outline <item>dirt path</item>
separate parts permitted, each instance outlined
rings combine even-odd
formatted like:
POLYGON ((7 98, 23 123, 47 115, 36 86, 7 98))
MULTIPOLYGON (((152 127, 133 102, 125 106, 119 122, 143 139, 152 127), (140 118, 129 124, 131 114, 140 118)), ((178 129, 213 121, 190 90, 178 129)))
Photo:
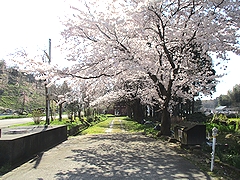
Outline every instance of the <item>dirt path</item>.
MULTIPOLYGON (((118 134, 114 133, 110 134, 92 135, 88 135, 71 137, 66 141, 59 145, 47 151, 40 153, 38 156, 3 176, 2 179, 13 180, 17 179, 22 180, 28 179, 29 180, 50 180, 55 179, 60 180, 67 179, 75 180, 87 179, 85 180, 94 179, 100 180, 111 179, 129 179, 133 180, 146 179, 165 179, 169 180, 174 179, 196 179, 201 180, 211 179, 210 177, 199 170, 192 164, 181 157, 171 150, 163 142, 138 134, 122 133, 118 134)), ((114 128, 114 120, 112 129, 114 128)), ((119 124, 118 120, 115 124, 119 124)))

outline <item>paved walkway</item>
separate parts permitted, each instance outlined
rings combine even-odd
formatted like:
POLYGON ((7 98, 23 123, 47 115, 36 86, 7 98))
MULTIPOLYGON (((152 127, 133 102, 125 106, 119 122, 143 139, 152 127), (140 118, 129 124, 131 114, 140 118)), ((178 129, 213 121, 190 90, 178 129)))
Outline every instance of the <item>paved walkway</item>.
POLYGON ((140 134, 133 134, 127 133, 115 134, 107 133, 109 134, 95 135, 90 135, 71 137, 66 141, 55 147, 47 151, 41 153, 36 157, 10 172, 1 177, 3 180, 50 180, 54 179, 59 180, 63 180, 67 179, 74 180, 79 180, 83 179, 89 180, 93 179, 100 180, 123 180, 121 179, 137 180, 144 179, 149 180, 154 179, 169 180, 173 179, 190 180, 194 179, 199 180, 206 180, 211 179, 210 177, 201 171, 188 161, 184 159, 168 148, 168 146, 162 142, 147 137, 140 134))

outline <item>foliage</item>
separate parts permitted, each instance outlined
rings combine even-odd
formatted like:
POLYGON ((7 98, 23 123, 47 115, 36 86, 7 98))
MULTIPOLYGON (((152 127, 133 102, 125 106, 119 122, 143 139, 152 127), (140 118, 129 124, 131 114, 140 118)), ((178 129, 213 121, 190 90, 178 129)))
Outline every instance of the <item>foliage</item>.
POLYGON ((218 122, 216 123, 221 122, 227 122, 228 120, 227 116, 224 114, 214 114, 214 115, 211 121, 214 122, 218 122))
POLYGON ((216 155, 220 160, 221 161, 230 165, 240 168, 240 156, 239 151, 240 145, 239 126, 240 119, 234 118, 236 119, 229 119, 225 116, 227 115, 219 114, 218 115, 214 115, 212 120, 207 123, 206 124, 206 128, 208 133, 211 134, 212 132, 213 127, 216 127, 218 130, 217 142, 216 151, 216 155))
POLYGON ((234 125, 230 125, 218 123, 206 123, 206 131, 210 133, 212 132, 213 127, 216 127, 219 131, 220 132, 228 132, 230 133, 235 132, 235 128, 234 125))
POLYGON ((240 104, 240 84, 236 84, 231 91, 228 91, 228 95, 231 100, 232 107, 233 106, 238 106, 239 108, 240 104))
POLYGON ((208 122, 207 121, 206 126, 207 132, 211 133, 214 126, 215 127, 220 131, 218 132, 227 132, 232 133, 230 132, 235 132, 236 128, 233 124, 232 125, 226 115, 222 114, 214 114, 213 118, 208 122))
POLYGON ((232 124, 236 126, 235 129, 235 130, 237 133, 240 129, 240 118, 230 118, 229 120, 229 124, 232 124))
POLYGON ((54 101, 59 105, 60 105, 66 102, 66 99, 71 98, 72 98, 71 93, 70 95, 71 89, 72 88, 70 88, 68 83, 66 81, 62 82, 64 83, 54 84, 50 87, 49 87, 51 95, 53 99, 53 101, 54 101))
MULTIPOLYGON (((220 156, 222 157, 220 157, 222 161, 231 165, 232 165, 237 168, 240 169, 240 156, 239 154, 235 155, 236 154, 232 155, 234 154, 226 154, 228 155, 221 154, 220 156)), ((240 148, 239 146, 238 148, 240 148)))
POLYGON ((229 90, 227 94, 228 95, 220 95, 219 100, 219 105, 224 106, 240 107, 240 84, 236 84, 232 89, 233 90, 229 90))
POLYGON ((231 100, 229 96, 227 95, 221 95, 220 94, 219 98, 218 102, 219 100, 219 105, 224 106, 230 106, 231 104, 231 100))
POLYGON ((238 134, 233 132, 229 133, 230 132, 222 132, 217 136, 217 140, 218 144, 216 147, 216 154, 219 159, 223 162, 231 165, 236 167, 240 169, 240 155, 239 151, 240 145, 240 139, 238 134))

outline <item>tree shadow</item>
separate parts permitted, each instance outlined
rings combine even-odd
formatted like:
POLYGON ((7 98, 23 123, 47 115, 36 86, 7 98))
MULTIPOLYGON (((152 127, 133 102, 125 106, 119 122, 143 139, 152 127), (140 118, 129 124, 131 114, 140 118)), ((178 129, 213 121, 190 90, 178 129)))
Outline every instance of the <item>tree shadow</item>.
POLYGON ((97 144, 86 148, 80 148, 71 150, 74 154, 65 158, 77 162, 79 166, 67 171, 60 172, 55 175, 55 178, 59 180, 68 179, 141 179, 169 179, 167 180, 176 179, 210 179, 210 177, 196 168, 193 164, 181 157, 171 150, 166 148, 164 145, 154 139, 135 134, 117 134, 113 135, 99 135, 88 137, 87 142, 97 144))
POLYGON ((40 163, 42 159, 42 157, 44 153, 45 152, 42 152, 38 153, 34 159, 29 162, 31 163, 35 162, 34 166, 33 167, 34 169, 38 169, 37 168, 40 163))

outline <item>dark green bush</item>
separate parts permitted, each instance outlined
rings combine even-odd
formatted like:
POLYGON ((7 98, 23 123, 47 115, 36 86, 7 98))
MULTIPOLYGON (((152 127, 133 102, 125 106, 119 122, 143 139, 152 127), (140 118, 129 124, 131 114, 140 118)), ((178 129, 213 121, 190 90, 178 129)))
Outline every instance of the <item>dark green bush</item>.
POLYGON ((192 114, 186 115, 186 119, 187 121, 196 122, 200 122, 198 123, 202 122, 206 122, 207 120, 207 116, 204 114, 200 112, 197 112, 192 114))
POLYGON ((240 169, 240 156, 239 154, 235 155, 229 154, 221 154, 220 157, 221 161, 231 165, 235 167, 240 169))

